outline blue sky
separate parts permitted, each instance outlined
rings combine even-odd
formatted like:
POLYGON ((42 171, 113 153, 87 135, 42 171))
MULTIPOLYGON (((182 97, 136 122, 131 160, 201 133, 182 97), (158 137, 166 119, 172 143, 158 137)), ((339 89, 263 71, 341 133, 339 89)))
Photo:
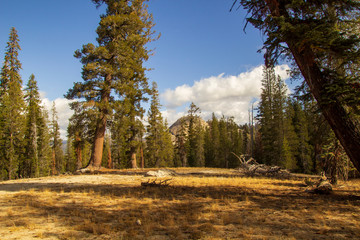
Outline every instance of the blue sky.
MULTIPOLYGON (((243 30, 245 22, 245 12, 241 9, 229 13, 233 0, 150 0, 148 11, 152 13, 156 24, 155 30, 162 35, 158 41, 151 43, 148 47, 154 49, 154 54, 145 65, 154 69, 147 74, 150 81, 157 81, 164 112, 170 123, 183 114, 191 100, 201 108, 205 119, 213 111, 220 115, 234 115, 239 123, 245 121, 249 102, 259 95, 260 89, 262 55, 256 52, 262 45, 263 38, 258 30, 254 29, 249 25, 245 34, 243 30)), ((73 57, 74 50, 80 49, 82 45, 90 42, 95 43, 96 35, 95 31, 104 8, 96 9, 95 5, 89 0, 65 0, 61 1, 49 0, 1 0, 0 17, 0 57, 2 63, 9 32, 11 27, 15 27, 18 32, 22 50, 19 57, 23 67, 21 74, 25 84, 32 72, 35 76, 42 94, 47 105, 52 101, 56 100, 61 122, 71 114, 66 107, 67 103, 63 96, 75 81, 81 81, 81 65, 77 59, 73 57)), ((279 74, 286 77, 284 72, 288 66, 282 66, 279 70, 279 74)))

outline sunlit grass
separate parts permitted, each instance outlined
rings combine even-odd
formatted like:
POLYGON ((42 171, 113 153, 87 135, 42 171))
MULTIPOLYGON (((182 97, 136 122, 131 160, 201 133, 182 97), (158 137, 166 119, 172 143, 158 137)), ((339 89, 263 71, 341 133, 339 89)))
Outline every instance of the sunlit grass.
MULTIPOLYGON (((129 176, 113 175, 93 175, 52 177, 39 180, 33 179, 29 188, 26 184, 13 181, 7 184, 23 184, 23 190, 2 193, 0 200, 0 209, 2 213, 0 221, 0 236, 4 236, 8 239, 36 238, 47 239, 161 239, 301 239, 355 239, 360 237, 359 224, 360 220, 359 187, 360 181, 342 182, 332 195, 325 196, 306 193, 303 180, 284 180, 264 178, 248 178, 234 175, 231 171, 222 169, 218 171, 224 176, 215 177, 182 175, 173 177, 169 186, 153 187, 141 187, 141 182, 149 179, 139 175, 129 176)), ((194 171, 216 171, 216 169, 180 169, 179 172, 194 171)))

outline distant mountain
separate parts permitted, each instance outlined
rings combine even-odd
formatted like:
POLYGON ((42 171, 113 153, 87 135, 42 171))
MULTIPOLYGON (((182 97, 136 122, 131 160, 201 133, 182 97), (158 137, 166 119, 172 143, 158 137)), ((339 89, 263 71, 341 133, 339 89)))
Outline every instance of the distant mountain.
MULTIPOLYGON (((172 140, 175 141, 175 137, 180 130, 181 128, 181 122, 184 121, 188 127, 189 123, 189 116, 185 116, 180 118, 179 118, 175 123, 170 126, 169 130, 172 135, 172 140)), ((201 125, 204 129, 208 127, 208 123, 204 120, 202 118, 198 117, 201 125)))

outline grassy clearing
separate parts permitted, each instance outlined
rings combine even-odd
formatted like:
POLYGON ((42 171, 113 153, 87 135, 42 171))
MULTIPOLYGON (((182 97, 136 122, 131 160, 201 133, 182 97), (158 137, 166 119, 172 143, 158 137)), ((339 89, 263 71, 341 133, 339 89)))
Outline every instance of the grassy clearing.
MULTIPOLYGON (((141 176, 105 175, 90 175, 68 176, 12 181, 0 183, 0 239, 360 239, 360 181, 350 181, 336 187, 333 194, 325 196, 306 193, 304 183, 299 180, 282 180, 262 178, 247 178, 235 176, 229 170, 219 170, 223 177, 206 177, 199 175, 174 177, 170 186, 164 187, 140 187, 141 182, 147 179, 141 176)), ((192 171, 189 169, 178 169, 183 172, 192 171)))

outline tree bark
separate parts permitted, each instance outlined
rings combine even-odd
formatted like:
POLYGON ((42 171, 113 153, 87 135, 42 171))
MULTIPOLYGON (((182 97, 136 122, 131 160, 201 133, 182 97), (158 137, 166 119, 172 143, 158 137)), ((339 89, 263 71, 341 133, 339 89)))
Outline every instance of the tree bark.
POLYGON ((52 154, 52 175, 55 175, 56 173, 56 158, 55 149, 53 149, 52 154))
POLYGON ((310 89, 314 97, 317 101, 322 112, 322 113, 342 145, 350 159, 356 168, 360 171, 360 128, 356 119, 350 116, 344 107, 339 101, 337 96, 333 96, 334 102, 326 105, 321 104, 322 97, 322 91, 325 87, 326 81, 323 77, 319 68, 316 64, 311 50, 308 48, 301 52, 298 51, 294 44, 287 41, 288 46, 292 52, 296 62, 310 89))
POLYGON ((134 149, 133 151, 132 149, 131 158, 131 165, 133 169, 136 169, 137 167, 136 152, 135 153, 136 149, 134 149))
POLYGON ((80 146, 78 145, 76 148, 77 161, 77 165, 76 170, 78 170, 82 168, 82 151, 80 146))
POLYGON ((111 169, 112 169, 112 163, 111 148, 109 144, 108 151, 108 168, 111 169))
POLYGON ((97 122, 92 149, 92 152, 89 164, 86 168, 92 171, 93 170, 97 170, 101 168, 102 157, 103 153, 103 149, 105 133, 107 120, 108 110, 107 106, 109 102, 110 95, 111 75, 106 75, 105 80, 105 85, 106 85, 102 91, 100 103, 101 104, 100 109, 100 118, 97 122))
POLYGON ((140 149, 141 157, 141 168, 144 168, 144 159, 143 148, 141 145, 140 149))
MULTIPOLYGON (((304 46, 300 50, 296 45, 296 39, 283 39, 287 44, 306 82, 309 87, 312 94, 317 101, 322 113, 342 145, 350 159, 358 171, 360 171, 360 127, 358 121, 349 115, 344 106, 342 105, 337 96, 332 96, 333 103, 327 104, 322 104, 323 90, 327 83, 327 81, 321 71, 316 61, 315 55, 309 45, 304 46)), ((284 5, 277 0, 265 0, 273 16, 276 17, 285 16, 285 18, 289 18, 288 14, 284 5)))

